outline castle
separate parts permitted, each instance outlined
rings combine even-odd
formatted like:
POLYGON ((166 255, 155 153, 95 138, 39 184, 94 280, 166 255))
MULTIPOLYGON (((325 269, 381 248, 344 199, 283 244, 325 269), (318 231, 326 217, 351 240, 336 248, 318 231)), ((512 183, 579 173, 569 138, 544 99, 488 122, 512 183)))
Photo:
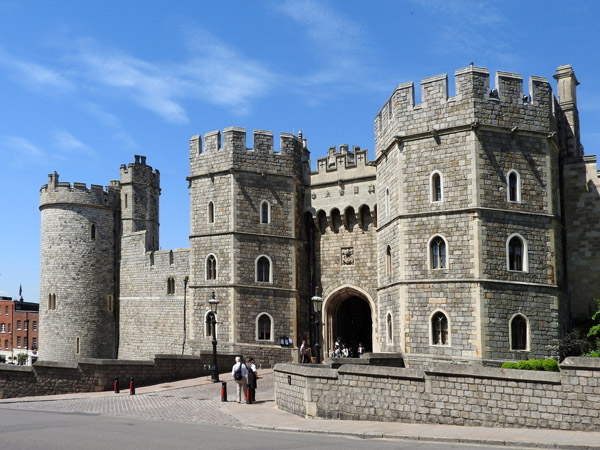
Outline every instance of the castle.
POLYGON ((217 334, 219 350, 252 355, 263 364, 291 360, 296 351, 280 344, 288 337, 296 347, 301 339, 315 340, 315 322, 310 300, 318 288, 323 299, 319 335, 326 355, 339 335, 353 348, 361 341, 368 351, 401 353, 406 361, 440 358, 468 361, 543 357, 555 354, 557 340, 578 321, 588 318, 595 296, 600 295, 599 181, 594 157, 582 155, 576 99, 577 80, 570 65, 557 68, 558 99, 545 78, 530 76, 528 93, 524 93, 521 75, 499 71, 491 88, 488 69, 471 66, 455 71, 455 95, 449 98, 446 74, 421 80, 421 104, 415 104, 413 82, 399 85, 375 117, 375 160, 370 162, 364 149, 342 145, 316 161, 316 171, 311 171, 309 152, 303 135, 281 134, 279 149, 275 149, 273 132, 254 130, 252 148, 247 148, 245 128, 232 127, 190 138, 190 248, 159 251, 159 212, 160 176, 141 155, 120 170, 120 179, 107 187, 61 182, 55 172, 41 190, 41 254, 40 357, 45 360, 66 361, 87 358, 149 359, 156 354, 195 354, 211 348, 208 301, 213 295, 219 300, 217 334))

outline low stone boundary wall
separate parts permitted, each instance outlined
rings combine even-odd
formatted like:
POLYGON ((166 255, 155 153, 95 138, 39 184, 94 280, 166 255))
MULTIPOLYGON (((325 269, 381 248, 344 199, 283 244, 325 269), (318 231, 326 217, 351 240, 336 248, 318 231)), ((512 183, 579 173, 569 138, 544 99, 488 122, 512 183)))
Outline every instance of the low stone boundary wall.
MULTIPOLYGON (((83 359, 73 364, 47 361, 38 361, 32 366, 19 366, 0 364, 0 398, 6 398, 112 390, 114 386, 114 378, 118 376, 120 389, 129 389, 130 378, 134 377, 136 386, 140 386, 208 375, 209 371, 204 370, 204 364, 212 364, 212 352, 198 356, 158 355, 151 361, 123 360, 83 359)), ((235 354, 218 354, 217 364, 221 372, 229 371, 235 362, 235 354)))
POLYGON ((416 369, 347 364, 334 368, 316 365, 280 364, 275 365, 275 394, 277 407, 300 416, 355 420, 411 422, 492 427, 498 426, 543 428, 571 430, 600 431, 600 358, 567 358, 561 365, 561 373, 529 371, 443 363, 431 363, 424 370, 416 369))

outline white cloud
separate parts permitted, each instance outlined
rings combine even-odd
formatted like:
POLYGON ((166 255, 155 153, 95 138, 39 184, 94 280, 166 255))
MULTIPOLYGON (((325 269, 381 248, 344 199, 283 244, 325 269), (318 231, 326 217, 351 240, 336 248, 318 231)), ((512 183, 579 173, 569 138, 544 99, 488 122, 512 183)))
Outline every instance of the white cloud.
POLYGON ((17 168, 24 168, 33 164, 47 164, 47 155, 45 151, 28 140, 24 138, 16 136, 2 136, 0 139, 0 154, 5 154, 4 160, 8 161, 8 165, 17 168))
POLYGON ((0 65, 4 66, 12 71, 14 79, 18 82, 33 90, 44 90, 51 89, 61 91, 65 91, 72 88, 71 82, 58 70, 47 67, 40 64, 26 61, 15 57, 0 47, 0 65))
POLYGON ((54 135, 54 145, 59 149, 68 152, 74 152, 90 156, 97 154, 93 149, 76 138, 71 134, 67 131, 63 130, 57 130, 54 135))

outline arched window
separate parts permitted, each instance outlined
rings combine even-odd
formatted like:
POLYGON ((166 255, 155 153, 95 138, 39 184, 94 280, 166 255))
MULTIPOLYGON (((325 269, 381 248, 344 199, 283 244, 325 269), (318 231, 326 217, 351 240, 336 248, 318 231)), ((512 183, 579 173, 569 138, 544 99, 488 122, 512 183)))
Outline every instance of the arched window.
POLYGON ((168 277, 167 282, 167 294, 170 295, 174 294, 175 292, 175 282, 174 277, 168 277))
POLYGON ((521 189, 520 176, 518 172, 514 170, 510 170, 507 177, 507 200, 510 202, 521 202, 521 189))
POLYGON ((257 324, 256 336, 257 340, 272 341, 272 331, 273 323, 272 319, 269 314, 265 313, 261 313, 263 314, 258 315, 256 324, 257 324))
POLYGON ((386 253, 386 275, 391 275, 392 271, 392 251, 390 246, 387 246, 386 253))
POLYGON ((510 346, 511 350, 528 350, 528 330, 527 321, 525 317, 520 314, 516 314, 510 322, 510 346))
POLYGON ((332 230, 334 233, 338 233, 341 226, 342 225, 342 221, 340 211, 336 208, 335 208, 331 210, 330 215, 331 222, 332 226, 332 230))
POLYGON ((210 254, 206 259, 206 279, 209 280, 216 280, 217 278, 217 262, 216 257, 212 254, 210 254))
POLYGON ((439 311, 432 315, 431 320, 431 341, 432 345, 437 345, 444 346, 449 345, 448 334, 448 320, 446 316, 443 312, 439 311))
POLYGON ((433 204, 433 202, 439 202, 443 201, 443 181, 442 174, 438 171, 434 171, 430 176, 430 200, 433 204))
POLYGON ((97 231, 96 226, 95 224, 91 224, 90 231, 90 236, 92 240, 95 240, 97 236, 97 231))
POLYGON ((431 239, 429 246, 430 248, 430 265, 431 269, 440 269, 447 268, 446 247, 446 243, 444 239, 440 236, 436 236, 431 239))
POLYGON ((56 294, 54 294, 50 293, 48 299, 48 310, 55 310, 56 308, 56 294))
POLYGON ((271 266, 271 262, 268 257, 263 255, 256 259, 256 281, 261 282, 272 282, 271 266))
POLYGON ((207 223, 212 224, 214 223, 214 212, 215 214, 214 207, 214 203, 211 201, 210 200, 207 206, 207 223))
POLYGON ((387 343, 392 345, 393 341, 393 333, 392 316, 390 312, 388 312, 386 322, 386 329, 387 343))
POLYGON ((260 222, 262 224, 267 224, 271 222, 270 211, 270 206, 269 202, 265 200, 261 203, 260 222))
POLYGON ((515 271, 528 271, 528 266, 527 245, 523 237, 518 234, 512 234, 508 239, 506 244, 507 262, 508 270, 515 271))

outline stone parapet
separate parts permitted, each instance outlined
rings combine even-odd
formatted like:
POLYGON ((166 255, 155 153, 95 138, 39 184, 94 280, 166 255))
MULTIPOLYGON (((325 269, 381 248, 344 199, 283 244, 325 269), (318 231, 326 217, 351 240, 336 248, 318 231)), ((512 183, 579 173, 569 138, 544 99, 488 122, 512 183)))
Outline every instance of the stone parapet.
POLYGON ((431 363, 423 370, 388 367, 345 364, 336 369, 310 365, 296 365, 288 364, 275 366, 275 394, 277 406, 281 409, 301 416, 338 419, 476 426, 494 426, 596 431, 600 430, 600 361, 595 358, 568 358, 561 366, 561 373, 525 371, 477 366, 431 363))

